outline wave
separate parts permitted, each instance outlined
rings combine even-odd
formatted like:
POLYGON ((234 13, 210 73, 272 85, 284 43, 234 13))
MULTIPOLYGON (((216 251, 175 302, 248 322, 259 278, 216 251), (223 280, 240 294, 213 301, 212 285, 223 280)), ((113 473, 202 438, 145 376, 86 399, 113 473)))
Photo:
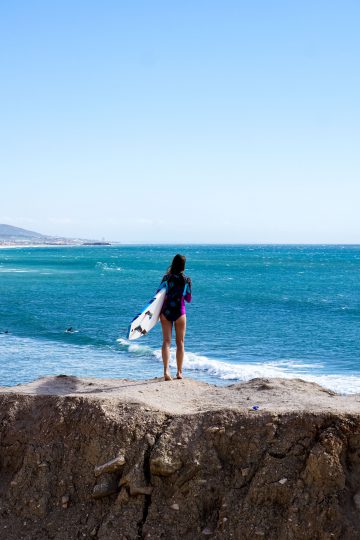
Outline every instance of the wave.
MULTIPOLYGON (((119 337, 116 347, 103 343, 79 342, 77 337, 60 341, 19 337, 9 334, 0 334, 0 356, 3 361, 0 367, 0 385, 13 385, 26 380, 32 380, 40 375, 64 372, 79 376, 136 378, 154 376, 154 371, 158 372, 156 365, 162 364, 161 349, 154 349, 140 342, 135 343, 119 337), (134 371, 134 358, 139 369, 134 371)), ((232 382, 245 382, 254 378, 298 378, 319 384, 340 394, 351 394, 360 393, 360 375, 335 373, 324 373, 326 366, 320 363, 311 364, 297 359, 280 359, 275 361, 232 363, 212 358, 189 351, 185 353, 184 368, 189 372, 193 372, 194 377, 213 383, 224 384, 232 382)), ((171 349, 170 367, 176 367, 175 350, 171 349)))
MULTIPOLYGON (((255 378, 300 378, 309 382, 314 382, 324 387, 334 391, 340 394, 351 394, 360 393, 360 375, 329 374, 319 373, 314 374, 309 372, 311 370, 319 370, 324 368, 324 364, 318 363, 311 364, 292 359, 282 359, 275 361, 247 363, 239 363, 235 364, 210 358, 193 352, 186 352, 184 360, 184 369, 202 373, 222 381, 245 382, 255 378)), ((123 348, 127 349, 129 353, 133 353, 140 357, 142 355, 151 356, 159 362, 162 362, 161 349, 152 349, 147 346, 134 344, 127 340, 121 338, 117 340, 123 348)), ((171 349, 170 366, 176 368, 176 361, 175 350, 171 349)))
POLYGON ((121 271, 124 269, 122 267, 118 266, 114 263, 111 263, 97 262, 95 266, 98 269, 102 271, 107 271, 116 272, 121 271))
POLYGON ((25 269, 12 268, 0 267, 0 272, 3 273, 35 273, 39 272, 37 270, 25 269))
POLYGON ((131 342, 127 339, 119 338, 117 342, 122 350, 125 350, 136 355, 137 356, 142 356, 153 357, 157 358, 157 351, 155 351, 148 346, 144 345, 139 345, 141 344, 131 342))

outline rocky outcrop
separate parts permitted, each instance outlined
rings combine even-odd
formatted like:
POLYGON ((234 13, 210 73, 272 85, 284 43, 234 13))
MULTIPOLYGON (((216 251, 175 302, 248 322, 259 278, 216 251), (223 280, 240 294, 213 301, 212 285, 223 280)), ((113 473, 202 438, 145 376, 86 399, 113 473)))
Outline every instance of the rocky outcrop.
POLYGON ((157 539, 199 539, 207 537, 216 539, 319 540, 360 538, 360 415, 350 414, 292 412, 279 414, 254 410, 250 411, 223 410, 179 415, 156 411, 138 404, 104 398, 3 394, 0 398, 0 538, 5 540, 80 539, 118 540, 157 539))

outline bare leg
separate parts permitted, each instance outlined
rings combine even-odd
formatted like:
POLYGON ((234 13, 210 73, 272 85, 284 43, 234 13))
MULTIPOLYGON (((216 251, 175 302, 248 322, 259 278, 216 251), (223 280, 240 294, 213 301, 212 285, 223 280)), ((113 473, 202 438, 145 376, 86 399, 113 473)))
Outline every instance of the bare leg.
POLYGON ((176 377, 179 379, 183 378, 182 374, 182 370, 184 355, 184 342, 186 330, 186 315, 182 315, 175 321, 176 343, 176 353, 177 369, 177 373, 176 377))
POLYGON ((172 322, 167 320, 162 314, 160 318, 163 333, 162 356, 164 367, 164 380, 167 381, 172 380, 169 368, 170 354, 170 350, 172 335, 172 322))

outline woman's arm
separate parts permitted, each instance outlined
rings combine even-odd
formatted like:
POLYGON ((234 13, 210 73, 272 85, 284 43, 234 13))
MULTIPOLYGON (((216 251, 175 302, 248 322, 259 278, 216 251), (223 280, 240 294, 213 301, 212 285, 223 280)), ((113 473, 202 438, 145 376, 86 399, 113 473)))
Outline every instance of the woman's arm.
POLYGON ((190 278, 187 278, 186 285, 185 283, 184 291, 183 295, 185 299, 188 303, 190 303, 192 299, 192 283, 190 278))
POLYGON ((168 276, 169 275, 165 274, 162 279, 162 280, 158 289, 160 291, 161 289, 166 288, 166 292, 168 289, 168 276))

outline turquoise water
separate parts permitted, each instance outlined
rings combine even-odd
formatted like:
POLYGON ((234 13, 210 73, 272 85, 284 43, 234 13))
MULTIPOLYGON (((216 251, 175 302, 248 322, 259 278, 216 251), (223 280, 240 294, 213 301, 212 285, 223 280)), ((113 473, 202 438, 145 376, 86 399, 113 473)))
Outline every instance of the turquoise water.
POLYGON ((158 324, 148 336, 131 343, 126 340, 128 323, 153 294, 174 254, 179 251, 188 257, 187 272, 193 279, 193 302, 187 309, 188 317, 186 372, 190 376, 217 384, 227 384, 260 376, 297 376, 320 383, 343 393, 360 392, 360 246, 117 246, 38 248, 12 248, 0 250, 0 331, 8 330, 9 334, 0 334, 0 385, 11 385, 34 379, 42 375, 63 373, 81 376, 116 377, 136 379, 161 375, 161 330, 158 324), (70 325, 78 332, 71 334, 64 332, 70 325))

